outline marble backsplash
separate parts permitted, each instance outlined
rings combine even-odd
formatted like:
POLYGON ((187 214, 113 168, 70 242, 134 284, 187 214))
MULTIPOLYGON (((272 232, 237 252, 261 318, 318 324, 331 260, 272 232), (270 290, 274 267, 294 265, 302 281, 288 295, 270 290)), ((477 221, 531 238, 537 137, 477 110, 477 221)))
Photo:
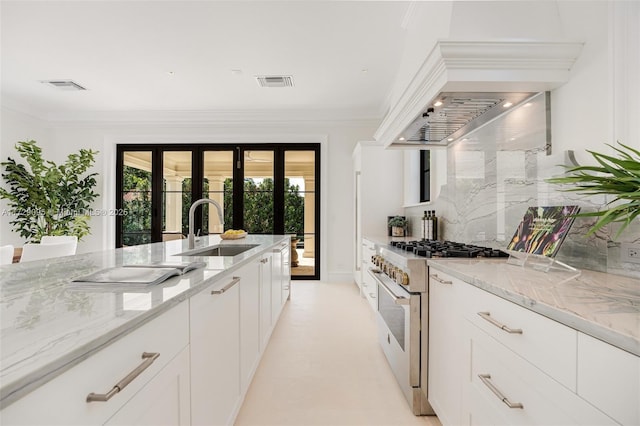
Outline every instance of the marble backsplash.
MULTIPOLYGON (((441 189, 438 199, 427 205, 408 208, 404 212, 410 220, 411 235, 420 237, 422 210, 435 210, 439 219, 439 239, 465 242, 505 249, 528 206, 579 205, 583 211, 595 211, 608 201, 602 197, 589 197, 560 191, 561 187, 546 183, 545 178, 562 174, 564 164, 569 164, 565 152, 547 153, 545 107, 544 99, 538 97, 529 107, 522 107, 484 127, 447 148, 447 182, 441 189)), ((636 220, 622 235, 616 238, 617 226, 610 226, 586 238, 586 232, 596 220, 578 217, 557 256, 558 260, 577 268, 640 278, 640 264, 621 261, 621 244, 626 243, 640 244, 640 220, 636 220)), ((436 163, 432 168, 444 166, 436 163)))

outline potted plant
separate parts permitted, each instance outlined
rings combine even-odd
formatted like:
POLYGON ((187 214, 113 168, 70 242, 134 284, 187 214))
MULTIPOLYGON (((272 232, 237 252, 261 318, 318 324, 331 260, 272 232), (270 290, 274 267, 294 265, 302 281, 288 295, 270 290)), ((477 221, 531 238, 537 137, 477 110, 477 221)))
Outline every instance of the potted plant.
POLYGON ((16 231, 29 242, 39 242, 43 235, 76 235, 79 240, 90 233, 89 221, 91 212, 90 205, 99 195, 93 190, 96 185, 95 173, 86 174, 95 162, 97 151, 82 149, 76 154, 70 154, 61 166, 43 158, 41 149, 34 140, 17 142, 16 150, 29 166, 18 164, 12 157, 0 164, 4 170, 2 176, 7 183, 6 188, 0 188, 0 198, 7 199, 12 217, 11 223, 16 231))
POLYGON ((589 195, 613 195, 614 199, 606 203, 605 209, 599 211, 578 213, 575 217, 597 217, 598 219, 586 235, 591 235, 601 228, 611 223, 621 223, 621 226, 615 238, 640 214, 640 151, 618 142, 621 148, 606 144, 617 152, 617 157, 587 150, 594 158, 600 166, 581 166, 570 168, 565 172, 567 176, 547 179, 547 182, 573 186, 562 191, 578 192, 589 195))
POLYGON ((407 219, 402 216, 393 216, 388 222, 388 226, 392 228, 392 236, 404 236, 405 232, 405 228, 407 224, 407 219))

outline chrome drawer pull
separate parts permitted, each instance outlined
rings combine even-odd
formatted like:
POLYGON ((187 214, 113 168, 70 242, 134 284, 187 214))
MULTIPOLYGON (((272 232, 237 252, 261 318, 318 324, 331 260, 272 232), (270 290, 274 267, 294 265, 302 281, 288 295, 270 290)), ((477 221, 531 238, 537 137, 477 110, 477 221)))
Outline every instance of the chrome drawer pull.
POLYGON ((103 402, 107 401, 122 390, 145 370, 160 356, 160 353, 151 353, 143 352, 142 357, 144 361, 113 387, 110 391, 105 394, 101 394, 91 393, 87 395, 86 402, 103 402))
POLYGON ((431 275, 432 274, 428 275, 435 280, 443 284, 447 284, 452 285, 453 283, 452 281, 448 280, 444 280, 436 275, 435 274, 431 275))
POLYGON ((522 334, 524 330, 520 329, 513 329, 497 321, 490 316, 490 312, 478 312, 478 315, 495 326, 509 333, 514 334, 522 334))
POLYGON ((241 277, 233 277, 232 281, 224 287, 218 290, 215 290, 211 291, 211 295, 216 295, 221 294, 227 291, 240 281, 241 277))
POLYGON ((522 409, 524 408, 522 403, 514 403, 510 402, 508 398, 503 395, 502 392, 493 385, 490 380, 492 375, 488 374, 478 374, 478 376, 483 383, 504 403, 510 408, 517 408, 522 409))

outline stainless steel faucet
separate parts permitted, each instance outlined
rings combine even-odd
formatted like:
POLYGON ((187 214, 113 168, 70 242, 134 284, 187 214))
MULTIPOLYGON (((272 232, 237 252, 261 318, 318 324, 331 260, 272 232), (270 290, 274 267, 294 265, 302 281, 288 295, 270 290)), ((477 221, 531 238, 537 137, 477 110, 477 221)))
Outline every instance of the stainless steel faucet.
POLYGON ((189 249, 193 249, 195 246, 195 237, 193 228, 194 226, 194 217, 195 209, 200 205, 205 203, 209 203, 214 205, 217 209, 219 217, 220 222, 224 230, 224 221, 222 209, 219 203, 214 200, 206 198, 204 198, 196 201, 192 204, 189 210, 189 226, 188 243, 189 249))

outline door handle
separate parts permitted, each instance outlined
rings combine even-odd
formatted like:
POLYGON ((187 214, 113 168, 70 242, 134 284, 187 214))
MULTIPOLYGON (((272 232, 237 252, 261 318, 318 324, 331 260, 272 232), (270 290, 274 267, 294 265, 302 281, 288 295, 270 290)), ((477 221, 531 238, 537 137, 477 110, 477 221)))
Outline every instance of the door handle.
POLYGON ((122 390, 145 370, 160 356, 160 353, 153 353, 143 352, 142 354, 143 362, 115 385, 111 390, 104 394, 91 393, 87 395, 86 402, 106 402, 122 390))
POLYGON ((483 383, 504 403, 510 408, 517 408, 522 409, 524 408, 522 403, 516 403, 510 402, 508 398, 490 381, 492 375, 488 374, 478 374, 478 376, 483 383))
POLYGON ((228 284, 222 288, 218 290, 215 290, 211 291, 211 294, 214 295, 222 294, 227 291, 240 281, 241 277, 233 277, 232 281, 228 284))
POLYGON ((490 312, 478 312, 479 316, 493 325, 499 328, 508 333, 513 334, 522 334, 524 330, 520 329, 513 329, 501 323, 494 319, 490 316, 490 312))

